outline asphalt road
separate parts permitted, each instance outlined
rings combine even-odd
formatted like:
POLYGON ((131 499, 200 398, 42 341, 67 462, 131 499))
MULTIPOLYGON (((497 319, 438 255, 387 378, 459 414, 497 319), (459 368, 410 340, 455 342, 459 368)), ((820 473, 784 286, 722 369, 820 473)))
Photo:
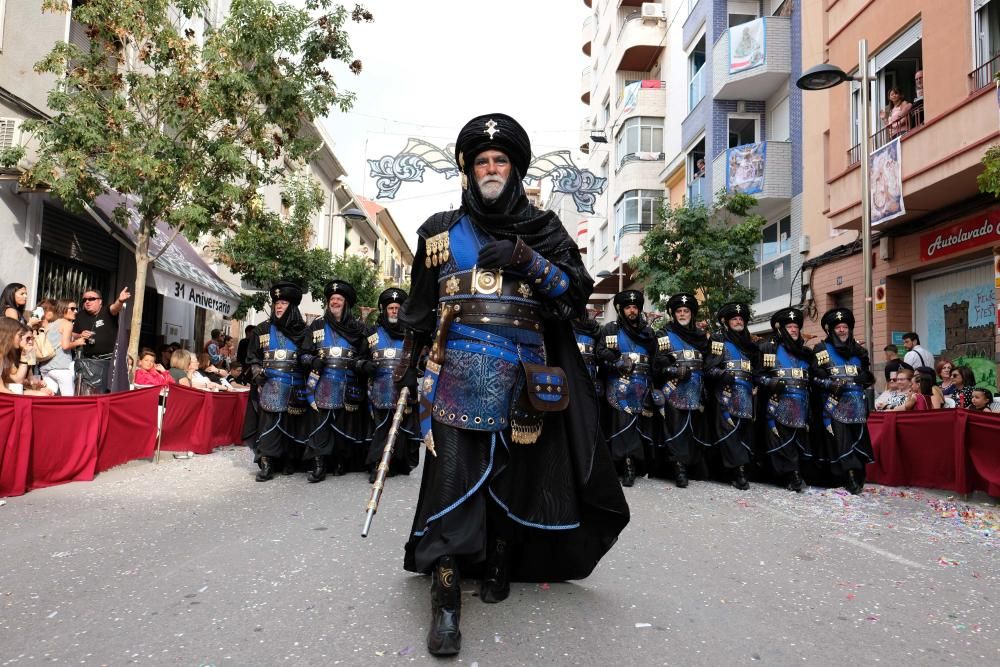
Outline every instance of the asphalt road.
MULTIPOLYGON (((514 585, 509 600, 499 605, 482 605, 470 583, 463 594, 463 652, 451 664, 653 665, 816 664, 1000 665, 999 508, 938 493, 872 487, 857 498, 836 490, 811 489, 802 495, 759 485, 744 493, 723 485, 696 481, 683 491, 658 480, 641 480, 627 492, 633 521, 591 578, 573 583, 514 585)), ((94 481, 35 491, 0 507, 0 665, 59 664, 303 665, 432 663, 423 644, 429 618, 428 579, 402 571, 402 550, 420 478, 391 478, 370 538, 359 538, 369 486, 360 474, 309 485, 302 474, 254 484, 251 457, 240 447, 193 459, 135 462, 103 474, 94 481)))

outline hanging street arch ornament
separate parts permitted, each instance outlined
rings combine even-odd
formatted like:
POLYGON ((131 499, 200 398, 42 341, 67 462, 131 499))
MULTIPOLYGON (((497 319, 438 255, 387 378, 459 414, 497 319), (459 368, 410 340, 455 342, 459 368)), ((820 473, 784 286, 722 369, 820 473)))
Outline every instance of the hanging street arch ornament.
MULTIPOLYGON (((403 151, 395 155, 386 155, 378 159, 369 159, 370 177, 375 179, 378 188, 377 199, 394 199, 403 183, 422 183, 426 168, 443 175, 447 180, 462 173, 453 156, 455 144, 449 144, 442 149, 422 139, 409 138, 403 151)), ((588 170, 579 168, 573 161, 569 150, 558 150, 533 157, 524 179, 525 184, 530 185, 550 177, 554 192, 569 194, 573 199, 578 212, 593 214, 597 197, 602 194, 607 184, 607 178, 597 176, 588 170)))

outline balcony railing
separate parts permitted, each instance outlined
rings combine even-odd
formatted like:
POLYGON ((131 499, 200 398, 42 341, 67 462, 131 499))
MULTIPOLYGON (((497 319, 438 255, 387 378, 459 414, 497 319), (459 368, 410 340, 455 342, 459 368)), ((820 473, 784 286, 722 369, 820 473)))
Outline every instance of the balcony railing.
POLYGON ((698 204, 704 202, 704 190, 706 189, 704 176, 699 176, 692 180, 692 181, 687 187, 687 202, 690 204, 698 204))
POLYGON ((651 231, 654 226, 652 222, 644 221, 634 223, 624 224, 619 233, 623 236, 632 233, 642 233, 651 231))
MULTIPOLYGON (((871 151, 876 150, 897 137, 901 137, 911 130, 924 125, 924 106, 922 100, 914 105, 906 117, 898 120, 882 128, 870 137, 871 151)), ((860 162, 860 143, 853 146, 848 152, 848 166, 852 166, 860 162)))
POLYGON ((971 92, 975 92, 994 84, 998 71, 1000 71, 1000 54, 972 71, 969 75, 970 78, 971 92))
POLYGON ((655 162, 664 160, 665 156, 665 152, 642 151, 644 152, 631 153, 624 155, 620 160, 616 172, 621 170, 624 165, 633 162, 655 162))
POLYGON ((689 84, 689 91, 688 110, 689 112, 705 97, 704 82, 704 76, 705 68, 703 65, 696 74, 692 78, 689 84))

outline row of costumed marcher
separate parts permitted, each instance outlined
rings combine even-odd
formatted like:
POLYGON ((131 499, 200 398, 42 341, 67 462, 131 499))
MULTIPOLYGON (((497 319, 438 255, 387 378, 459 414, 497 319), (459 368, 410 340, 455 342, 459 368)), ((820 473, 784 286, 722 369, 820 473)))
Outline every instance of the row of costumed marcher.
POLYGON ((613 298, 618 320, 601 326, 594 320, 574 322, 576 338, 601 400, 601 424, 624 487, 633 485, 637 476, 673 478, 678 487, 687 487, 690 477, 722 479, 743 490, 754 479, 776 483, 801 492, 807 480, 824 485, 842 485, 854 494, 863 489, 865 468, 874 459, 867 425, 866 390, 875 383, 867 353, 854 337, 854 315, 846 308, 831 309, 821 320, 827 338, 812 348, 805 346, 801 331, 804 314, 797 308, 780 309, 771 317, 771 333, 761 340, 749 334, 750 308, 746 303, 727 303, 717 311, 718 332, 709 336, 694 324, 700 305, 693 294, 675 294, 666 303, 670 320, 660 332, 650 328, 642 311, 644 299, 640 290, 624 290, 613 298))

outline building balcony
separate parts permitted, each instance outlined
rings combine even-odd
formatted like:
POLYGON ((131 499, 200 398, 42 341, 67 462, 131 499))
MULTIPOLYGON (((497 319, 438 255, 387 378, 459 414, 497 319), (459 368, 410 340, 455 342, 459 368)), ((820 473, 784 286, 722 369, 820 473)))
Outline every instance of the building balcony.
POLYGON ((591 48, 594 30, 593 25, 593 15, 589 15, 584 21, 582 27, 582 50, 584 54, 589 57, 591 56, 591 48))
MULTIPOLYGON (((716 190, 725 189, 730 192, 745 192, 754 196, 758 201, 756 212, 767 218, 774 214, 787 205, 792 196, 792 147, 789 141, 768 141, 750 146, 764 147, 753 152, 749 147, 737 147, 745 149, 741 154, 733 152, 732 165, 728 158, 730 151, 724 151, 712 161, 712 180, 716 190)), ((706 203, 710 198, 709 193, 702 193, 706 203)))
POLYGON ((659 19, 643 18, 640 11, 634 11, 625 16, 619 33, 614 52, 614 60, 617 71, 636 71, 643 72, 651 70, 656 64, 665 48, 666 21, 659 19))
POLYGON ((714 98, 730 100, 767 100, 782 86, 787 86, 791 70, 791 29, 789 17, 772 17, 762 19, 764 25, 762 45, 749 32, 747 38, 743 37, 745 29, 752 31, 757 21, 737 26, 724 32, 713 48, 712 92, 714 98), (731 37, 748 46, 731 56, 730 45, 731 37))
POLYGON ((666 88, 640 88, 638 92, 635 107, 626 113, 621 113, 622 104, 624 100, 624 94, 620 95, 615 110, 618 115, 618 126, 629 118, 638 116, 653 117, 664 117, 666 113, 666 88))
POLYGON ((611 180, 609 191, 609 202, 615 202, 624 193, 631 190, 663 190, 663 184, 659 175, 664 166, 664 153, 638 153, 624 156, 616 168, 614 176, 611 180))
MULTIPOLYGON (((976 177, 982 170, 981 160, 987 148, 997 141, 997 108, 994 85, 990 84, 963 98, 949 108, 941 109, 941 104, 933 105, 933 98, 925 98, 926 111, 921 111, 920 116, 908 121, 908 126, 896 135, 900 139, 902 190, 905 207, 908 213, 878 225, 880 229, 897 226, 929 212, 947 208, 979 194, 976 177)), ((833 174, 828 180, 828 210, 826 214, 836 229, 860 229, 861 212, 860 195, 860 166, 855 148, 828 156, 833 174)), ((877 132, 871 139, 874 149, 883 137, 877 132)))
POLYGON ((583 0, 583 3, 586 7, 591 8, 592 6, 592 0, 583 0))
POLYGON ((626 224, 621 231, 621 238, 619 242, 619 259, 626 262, 642 254, 642 242, 648 233, 653 228, 651 224, 643 222, 643 223, 626 224))
POLYGON ((589 118, 585 118, 581 123, 579 135, 579 149, 581 153, 589 154, 590 150, 591 136, 593 132, 591 122, 589 118))
POLYGON ((582 70, 581 79, 581 101, 589 106, 591 98, 592 78, 592 70, 589 65, 582 70))
POLYGON ((696 205, 706 203, 706 196, 708 188, 705 184, 706 180, 704 176, 695 177, 687 186, 686 191, 686 200, 689 205, 696 205))

